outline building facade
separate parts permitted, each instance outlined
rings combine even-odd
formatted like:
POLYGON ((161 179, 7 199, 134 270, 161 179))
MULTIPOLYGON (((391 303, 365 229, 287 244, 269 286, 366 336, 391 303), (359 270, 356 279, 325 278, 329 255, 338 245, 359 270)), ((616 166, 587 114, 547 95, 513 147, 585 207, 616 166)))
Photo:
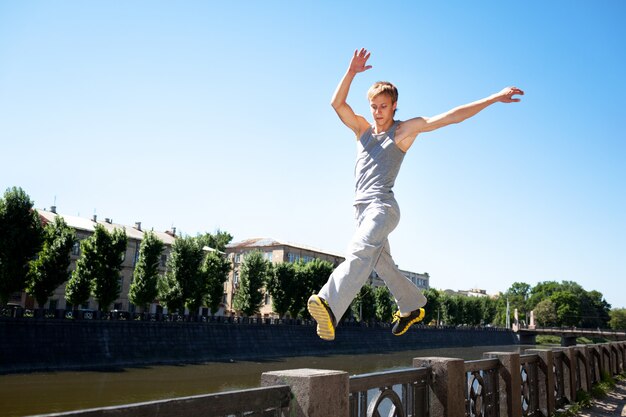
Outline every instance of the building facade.
MULTIPOLYGON (((127 246, 120 274, 120 295, 111 307, 116 310, 134 311, 134 307, 128 299, 128 295, 133 276, 134 269, 138 259, 140 245, 146 231, 142 230, 140 221, 132 227, 114 223, 111 219, 98 220, 96 215, 89 219, 73 216, 56 214, 56 208, 52 207, 50 211, 44 210, 37 210, 44 225, 53 221, 57 216, 61 216, 67 224, 75 230, 77 241, 71 251, 71 259, 70 270, 73 271, 76 267, 76 263, 80 255, 80 241, 90 237, 94 232, 96 225, 100 224, 109 232, 115 229, 125 230, 128 240, 127 246)), ((168 257, 175 239, 175 228, 171 231, 163 232, 151 231, 164 243, 164 247, 159 265, 159 272, 164 274, 168 257)), ((66 282, 55 290, 45 306, 37 306, 52 309, 66 309, 70 308, 65 299, 65 290, 66 282)), ((27 308, 35 308, 35 300, 24 293, 21 296, 21 304, 27 308)), ((97 302, 92 298, 80 308, 94 310, 98 308, 97 302)), ((159 305, 154 302, 151 306, 151 312, 155 312, 159 305)))
MULTIPOLYGON (((231 263, 231 270, 225 290, 224 303, 224 314, 236 314, 232 309, 234 295, 238 287, 240 268, 245 254, 257 250, 264 254, 265 259, 275 264, 283 262, 297 262, 301 260, 307 262, 318 259, 330 262, 336 268, 345 258, 341 255, 297 244, 282 242, 269 238, 255 238, 233 243, 227 246, 226 253, 231 263)), ((400 271, 419 288, 423 290, 429 288, 429 273, 418 273, 402 270, 400 271)), ((268 317, 273 315, 271 302, 271 298, 267 294, 260 312, 261 316, 268 317)), ((383 280, 373 271, 367 283, 376 287, 385 285, 383 280)))
MULTIPOLYGON (((264 254, 264 258, 274 264, 285 262, 293 263, 300 261, 308 262, 317 259, 330 262, 335 267, 345 260, 343 256, 306 246, 293 243, 282 242, 269 238, 253 238, 227 245, 225 252, 231 263, 231 270, 228 280, 225 285, 224 308, 224 313, 230 315, 236 314, 232 308, 234 295, 239 285, 239 279, 240 269, 244 256, 248 253, 254 251, 259 251, 264 254)), ((273 316, 271 298, 267 293, 264 303, 260 311, 260 315, 267 317, 273 316)))

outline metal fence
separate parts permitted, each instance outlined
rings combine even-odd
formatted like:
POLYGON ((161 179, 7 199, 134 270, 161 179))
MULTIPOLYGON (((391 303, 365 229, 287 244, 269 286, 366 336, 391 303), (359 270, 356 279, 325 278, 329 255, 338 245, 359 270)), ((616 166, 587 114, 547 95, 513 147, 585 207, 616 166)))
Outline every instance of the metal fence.
POLYGON ((466 383, 465 402, 466 400, 465 415, 469 417, 499 417, 499 402, 500 392, 499 375, 500 363, 499 359, 484 359, 465 362, 466 383))

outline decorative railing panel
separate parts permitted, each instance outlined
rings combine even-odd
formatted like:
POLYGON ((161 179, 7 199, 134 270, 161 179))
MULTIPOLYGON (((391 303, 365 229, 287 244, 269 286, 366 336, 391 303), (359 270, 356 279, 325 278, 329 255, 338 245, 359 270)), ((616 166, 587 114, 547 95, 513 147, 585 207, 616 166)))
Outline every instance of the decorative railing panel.
POLYGON ((465 370, 467 379, 466 400, 466 417, 498 417, 500 413, 499 399, 500 395, 499 380, 499 375, 500 361, 497 359, 485 359, 465 362, 465 370))
POLYGON ((424 368, 411 369, 365 374, 350 377, 349 389, 350 417, 379 417, 383 415, 391 417, 428 417, 429 404, 428 400, 429 380, 429 368, 424 368))
POLYGON ((535 354, 533 355, 520 355, 520 370, 522 399, 521 397, 522 412, 523 416, 532 417, 541 415, 539 404, 539 356, 535 354))

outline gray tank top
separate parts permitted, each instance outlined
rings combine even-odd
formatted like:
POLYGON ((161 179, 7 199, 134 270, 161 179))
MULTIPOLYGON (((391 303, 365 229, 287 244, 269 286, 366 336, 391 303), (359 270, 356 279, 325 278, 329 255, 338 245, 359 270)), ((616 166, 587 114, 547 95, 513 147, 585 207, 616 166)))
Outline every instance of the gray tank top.
POLYGON ((394 140, 395 134, 399 121, 395 121, 387 132, 375 134, 371 126, 357 141, 357 157, 355 167, 355 204, 366 204, 376 200, 386 201, 394 198, 392 190, 403 160, 405 153, 399 149, 394 140))

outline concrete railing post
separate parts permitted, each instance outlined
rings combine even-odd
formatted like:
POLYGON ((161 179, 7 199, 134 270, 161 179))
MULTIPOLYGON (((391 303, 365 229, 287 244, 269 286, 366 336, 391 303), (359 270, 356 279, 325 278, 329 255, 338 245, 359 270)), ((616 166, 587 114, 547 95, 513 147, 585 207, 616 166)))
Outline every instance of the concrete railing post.
POLYGON ((500 375, 500 387, 505 387, 505 391, 501 389, 501 393, 506 393, 500 399, 500 415, 511 417, 522 417, 521 389, 520 356, 518 353, 504 352, 487 352, 482 355, 486 358, 498 358, 502 364, 500 375))
MULTIPOLYGON (((575 347, 575 349, 579 354, 582 358, 583 362, 582 367, 577 374, 581 377, 580 385, 582 389, 589 393, 591 392, 592 383, 590 362, 591 358, 591 353, 588 347, 584 345, 580 345, 575 347)), ((579 366, 581 362, 577 362, 577 366, 579 366)))
POLYGON ((574 347, 563 348, 563 351, 567 359, 566 375, 564 376, 565 390, 565 394, 569 402, 572 403, 576 402, 577 380, 577 365, 576 348, 574 347))
POLYGON ((282 385, 288 385, 291 389, 292 395, 291 412, 290 416, 299 417, 326 417, 330 416, 343 417, 349 417, 349 378, 348 373, 342 371, 310 369, 295 369, 290 370, 266 372, 261 375, 261 386, 282 385))
POLYGON ((626 342, 616 342, 616 346, 620 355, 620 363, 619 372, 622 372, 626 371, 626 356, 625 358, 626 351, 626 342))
POLYGON ((538 355, 540 360, 538 376, 539 380, 539 406, 544 416, 547 417, 551 416, 555 411, 555 376, 553 370, 554 364, 553 353, 551 350, 527 349, 526 353, 538 355))
POLYGON ((430 367, 432 374, 430 410, 429 417, 464 417, 465 413, 465 398, 466 384, 465 363, 463 359, 455 358, 429 357, 413 358, 413 365, 415 368, 424 367, 430 367))

